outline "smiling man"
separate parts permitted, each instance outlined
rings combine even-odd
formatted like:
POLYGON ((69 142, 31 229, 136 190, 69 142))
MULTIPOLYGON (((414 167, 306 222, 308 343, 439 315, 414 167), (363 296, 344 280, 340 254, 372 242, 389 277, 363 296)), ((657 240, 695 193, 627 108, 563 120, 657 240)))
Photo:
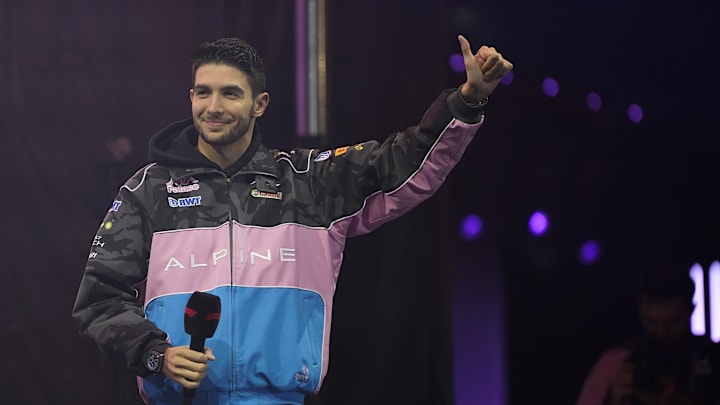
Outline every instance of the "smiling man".
POLYGON ((151 137, 149 162, 121 187, 95 238, 73 312, 80 331, 94 340, 105 353, 121 360, 139 377, 142 396, 148 404, 181 404, 183 391, 196 390, 193 404, 303 404, 304 396, 318 392, 327 371, 333 297, 347 237, 362 235, 403 214, 433 194, 462 155, 484 119, 483 109, 489 96, 513 66, 493 48, 483 46, 473 53, 467 40, 460 35, 459 40, 465 61, 467 80, 459 89, 446 89, 428 109, 419 124, 390 135, 384 143, 369 141, 351 148, 272 150, 263 145, 257 121, 269 105, 262 62, 254 49, 242 40, 230 37, 202 45, 193 57, 193 83, 190 93, 193 117, 173 124, 151 137), (218 326, 203 353, 189 349, 190 337, 183 328, 183 310, 193 291, 206 291, 220 298, 222 310, 218 326))

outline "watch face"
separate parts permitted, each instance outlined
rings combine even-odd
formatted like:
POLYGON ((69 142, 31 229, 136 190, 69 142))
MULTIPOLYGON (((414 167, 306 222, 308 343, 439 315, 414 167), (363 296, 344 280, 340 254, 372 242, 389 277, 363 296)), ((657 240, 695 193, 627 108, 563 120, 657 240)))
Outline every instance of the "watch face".
POLYGON ((163 355, 155 350, 149 352, 146 361, 146 367, 151 371, 156 373, 160 371, 162 360, 163 355))

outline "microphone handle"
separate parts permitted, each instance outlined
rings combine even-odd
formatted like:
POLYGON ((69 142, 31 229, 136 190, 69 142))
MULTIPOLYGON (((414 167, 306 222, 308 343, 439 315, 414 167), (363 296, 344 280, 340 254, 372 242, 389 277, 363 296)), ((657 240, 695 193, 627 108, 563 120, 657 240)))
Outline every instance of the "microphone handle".
MULTIPOLYGON (((205 337, 191 336, 190 349, 199 352, 204 352, 205 337)), ((191 405, 197 389, 191 389, 183 388, 183 405, 191 405)))
POLYGON ((191 336, 190 349, 196 351, 200 352, 204 352, 204 348, 205 340, 207 340, 203 337, 191 336))

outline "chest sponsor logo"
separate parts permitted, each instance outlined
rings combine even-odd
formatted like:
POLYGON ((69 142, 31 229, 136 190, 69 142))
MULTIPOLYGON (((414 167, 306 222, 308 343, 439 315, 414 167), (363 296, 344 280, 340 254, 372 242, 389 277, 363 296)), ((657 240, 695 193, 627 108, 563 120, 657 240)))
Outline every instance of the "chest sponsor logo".
MULTIPOLYGON (((164 271, 172 269, 200 268, 215 267, 229 260, 228 249, 218 249, 207 255, 197 254, 193 252, 187 254, 170 256, 165 266, 164 271)), ((275 250, 268 249, 264 251, 244 250, 240 250, 236 251, 236 258, 242 263, 248 262, 253 265, 259 262, 272 263, 276 261, 283 262, 296 262, 296 249, 282 247, 275 250)))
POLYGON ((280 200, 282 199, 282 192, 266 192, 260 191, 257 189, 253 189, 251 192, 251 196, 257 198, 264 198, 280 200))
POLYGON ((178 198, 168 197, 168 203, 171 208, 186 207, 190 207, 197 206, 201 205, 201 196, 190 196, 192 197, 178 198))
POLYGON ((200 186, 198 181, 192 177, 188 177, 177 180, 170 179, 166 184, 167 193, 172 194, 183 193, 195 191, 199 190, 200 186))
POLYGON ((335 150, 335 156, 340 156, 346 153, 348 149, 348 147, 340 147, 335 150))

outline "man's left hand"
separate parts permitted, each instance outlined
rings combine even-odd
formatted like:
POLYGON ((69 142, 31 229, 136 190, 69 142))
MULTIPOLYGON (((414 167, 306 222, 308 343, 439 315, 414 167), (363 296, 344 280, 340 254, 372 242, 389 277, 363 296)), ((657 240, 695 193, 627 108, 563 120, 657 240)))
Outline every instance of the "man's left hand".
POLYGON ((460 89, 462 95, 465 100, 472 103, 477 103, 481 101, 492 93, 504 76, 512 70, 513 64, 507 60, 498 52, 493 47, 483 46, 473 55, 468 39, 459 34, 458 38, 463 56, 467 79, 460 89))

